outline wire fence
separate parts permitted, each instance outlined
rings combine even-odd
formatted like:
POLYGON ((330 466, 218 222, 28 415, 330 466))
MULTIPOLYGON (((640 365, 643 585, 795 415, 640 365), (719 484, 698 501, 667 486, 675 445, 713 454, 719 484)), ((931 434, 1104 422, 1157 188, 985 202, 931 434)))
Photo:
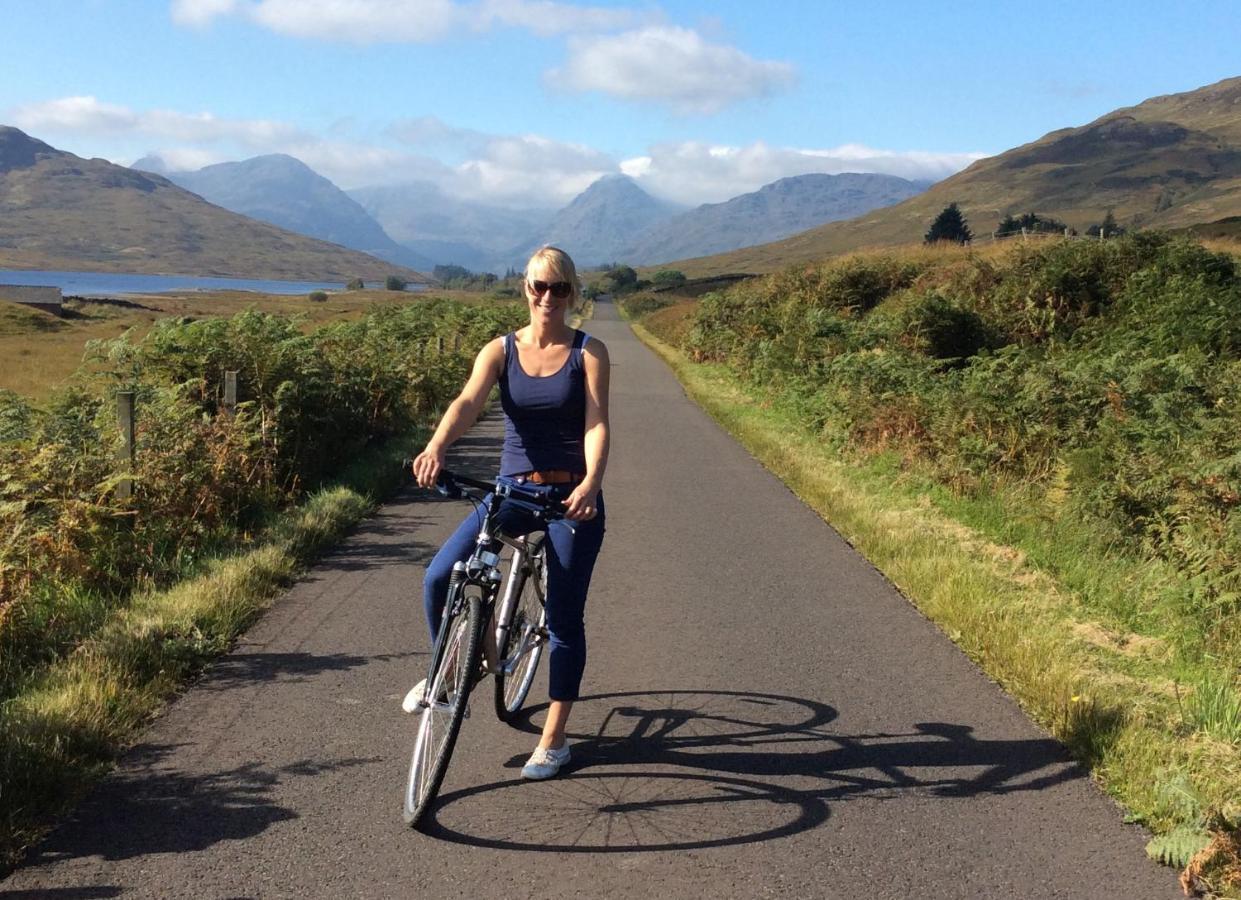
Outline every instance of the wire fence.
POLYGON ((1001 233, 994 231, 986 235, 974 235, 969 243, 975 245, 997 243, 1013 240, 1024 242, 1031 240, 1079 240, 1102 241, 1119 236, 1119 234, 1108 235, 1103 229, 1093 235, 1077 233, 1074 229, 1066 228, 1062 231, 1037 230, 1022 228, 1018 231, 1012 231, 1001 233))

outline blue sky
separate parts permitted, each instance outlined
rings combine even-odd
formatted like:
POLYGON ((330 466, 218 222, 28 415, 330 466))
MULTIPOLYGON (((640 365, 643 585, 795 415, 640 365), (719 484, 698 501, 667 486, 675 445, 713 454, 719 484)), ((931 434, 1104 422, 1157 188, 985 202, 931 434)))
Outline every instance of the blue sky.
POLYGON ((0 0, 0 120, 74 153, 128 163, 151 151, 183 169, 270 152, 291 152, 345 188, 425 178, 461 196, 516 205, 558 206, 603 173, 625 171, 654 193, 685 203, 716 202, 778 178, 809 171, 880 171, 910 177, 942 178, 972 161, 1155 95, 1188 90, 1241 73, 1241 12, 1234 0, 1174 4, 1066 2, 1011 3, 817 2, 561 2, 557 0, 123 0, 0 0))

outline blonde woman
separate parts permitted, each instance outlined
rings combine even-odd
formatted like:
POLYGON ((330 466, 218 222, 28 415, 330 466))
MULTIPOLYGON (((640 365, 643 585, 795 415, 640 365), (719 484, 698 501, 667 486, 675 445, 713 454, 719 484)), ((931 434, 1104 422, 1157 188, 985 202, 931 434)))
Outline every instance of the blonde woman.
MULTIPOLYGON (((547 622, 549 633, 549 711, 539 743, 521 772, 525 779, 552 778, 571 759, 564 728, 579 692, 586 659, 584 609, 588 588, 606 525, 601 487, 609 451, 608 399, 610 364, 606 347, 598 340, 567 325, 566 316, 581 299, 574 263, 564 251, 550 246, 536 251, 526 266, 523 292, 529 308, 530 324, 487 344, 479 353, 464 389, 448 408, 429 443, 412 465, 421 486, 432 487, 444 463, 446 449, 476 421, 492 388, 498 383, 506 428, 499 474, 563 502, 565 518, 545 526, 518 504, 506 500, 500 511, 500 529, 514 536, 547 527, 547 622)), ((433 642, 438 632, 453 564, 470 556, 479 529, 475 515, 466 518, 429 564, 424 583, 424 604, 433 642)), ((408 693, 403 708, 412 713, 422 693, 420 684, 408 693)))

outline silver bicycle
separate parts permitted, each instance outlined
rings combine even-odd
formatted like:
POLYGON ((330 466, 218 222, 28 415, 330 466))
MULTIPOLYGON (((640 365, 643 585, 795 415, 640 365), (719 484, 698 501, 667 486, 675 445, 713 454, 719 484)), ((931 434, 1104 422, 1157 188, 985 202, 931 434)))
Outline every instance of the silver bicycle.
POLYGON ((560 504, 501 479, 491 483, 442 470, 437 489, 448 497, 471 499, 486 510, 475 547, 468 559, 453 566, 441 627, 431 655, 403 803, 404 820, 416 828, 438 794, 467 709, 469 694, 484 672, 485 629, 494 616, 495 711, 502 721, 511 722, 517 717, 527 697, 547 641, 545 532, 531 537, 509 537, 497 528, 498 509, 506 498, 522 503, 546 524, 562 516, 560 504))

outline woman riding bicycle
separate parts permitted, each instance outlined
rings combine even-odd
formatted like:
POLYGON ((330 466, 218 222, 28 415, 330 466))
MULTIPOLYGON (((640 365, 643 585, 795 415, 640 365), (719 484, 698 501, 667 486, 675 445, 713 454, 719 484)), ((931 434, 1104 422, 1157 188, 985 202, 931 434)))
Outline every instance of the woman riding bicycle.
MULTIPOLYGON (((566 315, 581 299, 575 268, 569 256, 557 247, 544 247, 533 255, 526 266, 524 288, 531 324, 488 343, 479 353, 464 389, 448 408, 429 443, 412 464, 419 485, 432 487, 444 463, 446 449, 467 431, 480 415, 492 387, 499 384, 506 429, 499 474, 564 504, 564 518, 545 525, 517 502, 506 500, 500 510, 500 528, 512 537, 547 528, 547 625, 549 633, 549 709, 539 744, 522 770, 523 778, 552 778, 571 757, 564 731, 572 705, 578 696, 586 658, 583 606, 605 528, 603 497, 600 490, 609 452, 608 396, 610 365, 606 347, 598 340, 567 325, 566 315)), ((424 604, 433 642, 438 632, 453 564, 470 556, 478 533, 478 517, 470 514, 429 564, 424 581, 424 604)), ((403 708, 413 712, 422 694, 420 684, 407 695, 403 708)))

